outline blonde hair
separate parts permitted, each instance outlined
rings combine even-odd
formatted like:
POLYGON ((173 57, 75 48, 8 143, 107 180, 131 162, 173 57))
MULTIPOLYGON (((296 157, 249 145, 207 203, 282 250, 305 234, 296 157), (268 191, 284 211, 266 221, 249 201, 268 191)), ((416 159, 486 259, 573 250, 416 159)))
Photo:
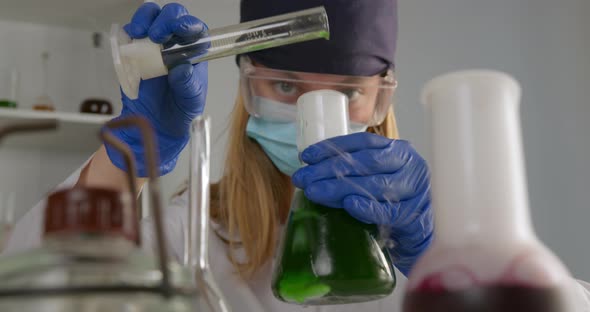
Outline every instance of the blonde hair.
MULTIPOLYGON (((229 238, 239 237, 239 241, 230 239, 225 241, 230 245, 228 257, 241 276, 246 279, 251 277, 273 257, 277 243, 280 225, 286 222, 293 189, 290 178, 279 171, 261 148, 258 143, 246 135, 246 127, 249 116, 243 105, 242 95, 238 94, 231 120, 228 147, 224 173, 219 183, 212 185, 211 190, 211 217, 222 226, 228 233, 229 238), (239 248, 243 248, 246 260, 235 257, 235 251, 239 248)), ((398 138, 398 132, 392 107, 383 122, 379 125, 368 129, 367 131, 391 138, 398 138)))

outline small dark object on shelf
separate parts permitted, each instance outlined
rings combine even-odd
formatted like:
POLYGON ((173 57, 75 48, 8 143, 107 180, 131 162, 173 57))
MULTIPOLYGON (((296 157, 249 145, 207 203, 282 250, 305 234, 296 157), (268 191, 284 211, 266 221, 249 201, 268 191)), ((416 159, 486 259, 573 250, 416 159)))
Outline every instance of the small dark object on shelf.
POLYGON ((82 113, 88 113, 106 115, 113 115, 113 109, 111 104, 108 100, 92 98, 91 99, 87 99, 81 104, 80 111, 82 113))

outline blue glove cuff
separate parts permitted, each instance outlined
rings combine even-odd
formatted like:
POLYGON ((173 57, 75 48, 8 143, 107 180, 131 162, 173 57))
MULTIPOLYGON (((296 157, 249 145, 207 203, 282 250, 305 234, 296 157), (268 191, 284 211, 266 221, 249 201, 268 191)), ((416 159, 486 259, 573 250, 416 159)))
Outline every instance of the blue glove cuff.
MULTIPOLYGON (((158 171, 160 175, 164 175, 170 172, 175 168, 179 155, 186 146, 191 136, 188 134, 182 137, 172 137, 166 134, 158 133, 155 137, 157 141, 156 162, 158 171)), ((127 144, 134 155, 137 165, 136 177, 148 177, 148 172, 145 157, 144 146, 141 135, 139 130, 134 128, 122 128, 110 130, 103 129, 103 131, 110 131, 116 137, 127 144)), ((127 171, 123 155, 118 150, 107 144, 105 144, 107 154, 112 163, 118 168, 124 171, 127 171)))
POLYGON ((394 238, 392 239, 396 242, 395 247, 389 249, 390 255, 392 256, 394 264, 402 274, 407 277, 414 265, 423 253, 429 246, 432 241, 433 237, 433 232, 431 232, 419 243, 409 247, 407 244, 401 244, 394 238))

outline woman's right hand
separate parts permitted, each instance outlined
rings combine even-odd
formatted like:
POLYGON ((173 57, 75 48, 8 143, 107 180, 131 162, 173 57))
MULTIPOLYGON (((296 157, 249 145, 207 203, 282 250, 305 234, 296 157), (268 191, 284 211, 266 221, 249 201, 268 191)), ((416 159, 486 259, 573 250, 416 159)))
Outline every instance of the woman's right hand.
MULTIPOLYGON (((157 136, 160 162, 159 170, 162 175, 173 170, 179 155, 186 145, 190 136, 189 131, 192 120, 203 112, 206 99, 208 79, 208 64, 204 62, 195 65, 187 64, 178 65, 170 70, 168 76, 159 77, 142 81, 140 85, 138 99, 132 100, 122 93, 123 109, 119 118, 137 115, 147 118, 152 125, 157 136)), ((130 23, 123 27, 132 39, 140 39, 148 37, 155 43, 167 45, 177 43, 191 43, 207 35, 207 26, 197 18, 190 15, 185 7, 176 3, 167 4, 161 8, 156 3, 144 3, 135 13, 130 23)), ((138 176, 143 177, 147 175, 143 154, 143 144, 138 130, 129 128, 114 130, 113 134, 128 144, 134 153, 138 164, 138 176)), ((125 170, 123 158, 116 150, 106 146, 108 156, 113 164, 119 168, 125 170)))

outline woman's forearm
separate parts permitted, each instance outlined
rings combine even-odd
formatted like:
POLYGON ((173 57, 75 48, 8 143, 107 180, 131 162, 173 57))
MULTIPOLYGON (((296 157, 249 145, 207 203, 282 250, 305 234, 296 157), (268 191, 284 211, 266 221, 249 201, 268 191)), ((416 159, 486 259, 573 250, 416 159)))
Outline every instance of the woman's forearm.
MULTIPOLYGON (((127 176, 127 173, 113 165, 106 152, 104 145, 102 145, 82 171, 77 184, 92 187, 106 188, 121 191, 129 191, 129 184, 127 176)), ((136 178, 137 191, 139 191, 147 179, 145 178, 136 178)))

